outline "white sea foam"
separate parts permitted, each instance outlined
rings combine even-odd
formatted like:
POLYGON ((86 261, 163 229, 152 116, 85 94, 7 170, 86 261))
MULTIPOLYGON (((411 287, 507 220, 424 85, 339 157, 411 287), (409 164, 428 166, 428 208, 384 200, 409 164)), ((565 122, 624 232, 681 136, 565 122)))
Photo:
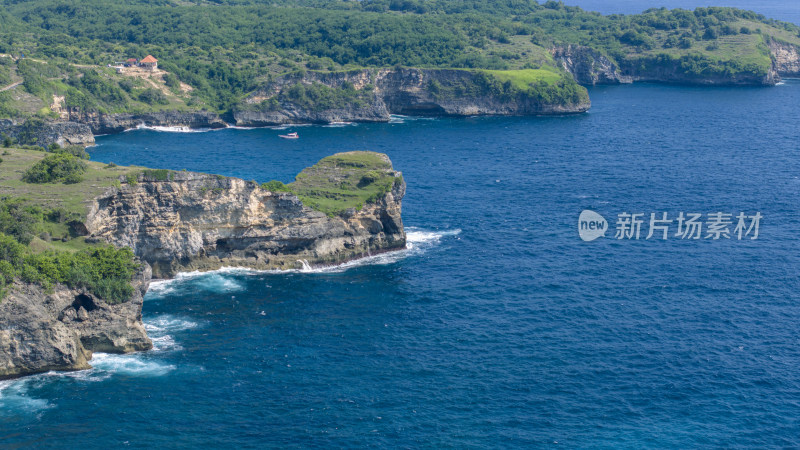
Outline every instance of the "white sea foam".
POLYGON ((197 322, 184 318, 182 318, 167 314, 144 320, 144 325, 147 332, 153 343, 153 350, 158 352, 163 351, 168 351, 181 350, 183 347, 176 342, 172 333, 196 328, 200 326, 197 322))
POLYGON ((148 358, 146 354, 133 354, 123 355, 99 353, 94 353, 90 364, 95 368, 91 371, 104 372, 110 374, 121 374, 133 376, 143 376, 147 377, 158 376, 162 376, 176 369, 175 365, 166 364, 148 358))
POLYGON ((194 128, 183 126, 148 126, 142 123, 138 125, 135 129, 143 129, 157 131, 161 132, 184 133, 198 133, 221 130, 225 128, 194 128))
POLYGON ((16 414, 34 414, 39 412, 52 406, 47 400, 43 399, 35 398, 29 395, 28 391, 33 380, 30 378, 22 378, 24 379, 0 381, 0 416, 16 414))
POLYGON ((235 286, 239 289, 244 288, 235 280, 228 279, 221 281, 218 277, 228 274, 244 274, 257 275, 261 273, 286 274, 291 273, 333 273, 342 272, 354 267, 358 267, 366 265, 382 265, 394 263, 407 257, 421 254, 440 243, 443 238, 457 236, 461 233, 460 229, 443 230, 439 231, 422 229, 414 227, 406 227, 406 249, 370 255, 337 265, 330 265, 314 267, 305 259, 297 260, 301 267, 297 269, 281 270, 261 270, 233 267, 226 267, 213 271, 201 272, 197 271, 180 273, 174 278, 169 280, 161 280, 151 283, 148 295, 153 295, 163 296, 172 292, 180 286, 180 282, 188 279, 201 278, 193 283, 195 287, 199 281, 201 287, 217 292, 225 292, 218 289, 235 286))
POLYGON ((349 269, 366 265, 382 265, 391 264, 411 256, 419 255, 440 243, 442 238, 450 236, 457 236, 461 233, 461 229, 439 231, 425 230, 413 227, 406 227, 406 248, 401 250, 371 255, 344 263, 339 265, 314 267, 310 265, 305 260, 301 260, 303 268, 294 270, 282 271, 269 271, 280 273, 293 272, 298 273, 334 273, 343 272, 349 269))
POLYGON ((187 281, 191 280, 192 287, 199 287, 204 290, 212 292, 223 293, 240 291, 245 287, 237 280, 233 276, 248 273, 254 272, 248 268, 225 267, 214 271, 200 272, 202 271, 184 272, 178 273, 174 278, 167 280, 159 280, 150 283, 148 295, 161 297, 173 293, 185 285, 187 281))
POLYGON ((323 127, 336 128, 338 128, 357 125, 356 123, 350 122, 333 122, 323 125, 323 127))

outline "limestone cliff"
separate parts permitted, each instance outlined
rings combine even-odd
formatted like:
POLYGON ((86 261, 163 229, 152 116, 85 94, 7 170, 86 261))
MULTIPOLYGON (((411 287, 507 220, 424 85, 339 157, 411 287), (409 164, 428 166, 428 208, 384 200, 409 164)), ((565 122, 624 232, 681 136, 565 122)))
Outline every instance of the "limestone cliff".
POLYGON ((19 123, 6 119, 0 120, 0 133, 11 138, 17 143, 23 145, 36 145, 46 147, 54 143, 64 147, 71 145, 89 146, 94 144, 95 140, 90 128, 83 124, 72 122, 48 122, 33 118, 19 123))
POLYGON ((768 43, 773 62, 773 66, 779 75, 787 77, 796 77, 800 76, 800 49, 796 46, 773 39, 768 43))
POLYGON ((560 64, 564 70, 572 74, 577 82, 584 85, 611 84, 625 84, 634 82, 632 77, 621 74, 618 65, 606 56, 594 49, 584 46, 570 44, 561 46, 556 46, 551 49, 551 53, 556 62, 560 64))
POLYGON ((550 51, 554 59, 580 83, 584 85, 631 83, 635 81, 643 81, 665 83, 710 85, 756 85, 771 86, 780 81, 780 76, 797 76, 800 72, 800 60, 797 47, 774 40, 769 40, 769 51, 773 62, 771 66, 757 68, 722 64, 717 72, 707 70, 695 71, 695 62, 690 55, 681 56, 634 54, 628 55, 617 63, 598 51, 589 47, 571 44, 552 47, 550 51))
POLYGON ((17 282, 11 286, 5 298, 0 303, 0 379, 8 378, 54 370, 77 370, 89 368, 92 352, 123 353, 152 349, 152 343, 147 336, 141 320, 142 298, 148 287, 151 273, 146 264, 132 282, 136 289, 132 298, 126 302, 118 304, 110 304, 90 293, 58 285, 50 293, 37 286, 17 282))
POLYGON ((217 128, 223 128, 228 125, 215 113, 204 111, 183 112, 179 111, 165 111, 136 114, 109 114, 92 111, 84 111, 77 108, 72 108, 68 110, 69 120, 87 125, 93 134, 108 134, 117 133, 143 125, 153 127, 217 128))
MULTIPOLYGON (((156 276, 169 277, 180 271, 217 269, 226 266, 240 266, 261 269, 300 268, 304 259, 311 264, 335 264, 376 252, 404 248, 405 238, 401 217, 401 201, 406 189, 401 174, 393 170, 386 155, 378 155, 386 164, 379 167, 361 167, 344 163, 321 177, 313 177, 308 170, 296 182, 298 191, 307 203, 314 203, 312 196, 326 190, 326 186, 318 185, 302 191, 302 180, 321 179, 333 188, 318 201, 326 202, 344 194, 337 189, 350 180, 366 189, 380 182, 374 179, 383 177, 392 180, 380 194, 354 207, 335 213, 326 213, 307 207, 295 193, 273 192, 261 188, 258 184, 239 179, 187 172, 172 172, 158 180, 143 174, 134 185, 125 183, 96 199, 86 222, 89 241, 99 241, 132 248, 137 256, 151 265, 156 276)), ((369 153, 354 152, 349 155, 369 153)))
POLYGON ((484 71, 402 68, 398 69, 368 69, 334 73, 308 72, 288 75, 266 84, 251 94, 234 112, 235 123, 241 126, 259 126, 292 123, 324 123, 340 121, 389 121, 391 114, 415 114, 461 116, 478 115, 517 115, 578 113, 588 110, 590 103, 584 89, 574 98, 570 96, 559 97, 561 87, 552 87, 554 95, 540 96, 510 89, 510 85, 504 89, 492 85, 497 81, 484 71))

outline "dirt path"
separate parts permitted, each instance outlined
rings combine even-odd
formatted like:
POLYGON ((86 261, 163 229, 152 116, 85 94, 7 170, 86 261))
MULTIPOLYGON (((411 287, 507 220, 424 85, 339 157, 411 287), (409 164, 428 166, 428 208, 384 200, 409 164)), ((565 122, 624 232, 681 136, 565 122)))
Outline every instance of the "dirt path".
POLYGON ((24 82, 22 81, 18 81, 2 88, 0 88, 0 92, 6 91, 12 89, 17 86, 21 85, 24 82))

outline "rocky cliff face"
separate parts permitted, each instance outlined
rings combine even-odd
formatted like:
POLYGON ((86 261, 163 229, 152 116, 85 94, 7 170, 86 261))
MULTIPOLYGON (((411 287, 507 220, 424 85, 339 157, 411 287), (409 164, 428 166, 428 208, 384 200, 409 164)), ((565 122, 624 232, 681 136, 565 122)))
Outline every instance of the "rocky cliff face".
POLYGON ((621 62, 621 72, 635 81, 700 85, 735 86, 772 86, 780 81, 780 77, 774 67, 770 66, 765 73, 736 72, 720 74, 706 73, 692 73, 686 69, 680 60, 661 61, 657 59, 640 58, 642 59, 631 59, 621 62))
POLYGON ((39 286, 15 283, 0 304, 0 379, 56 370, 76 370, 87 369, 93 352, 122 353, 152 349, 152 343, 148 338, 141 320, 142 298, 149 284, 151 273, 146 265, 133 281, 135 293, 129 301, 119 304, 109 304, 93 295, 82 290, 74 290, 58 284, 51 293, 44 292, 39 286))
POLYGON ((484 74, 465 70, 403 68, 399 69, 369 69, 335 73, 308 72, 304 74, 284 77, 266 85, 251 94, 234 113, 235 123, 240 126, 257 126, 293 123, 326 123, 338 121, 389 121, 391 114, 416 114, 462 116, 477 115, 507 115, 562 114, 585 112, 591 106, 587 98, 576 103, 558 102, 548 103, 526 95, 502 96, 485 90, 484 74), (346 86, 351 87, 359 93, 350 101, 338 103, 333 107, 318 107, 300 104, 285 93, 288 88, 299 83, 305 85, 317 84, 339 90, 346 86))
POLYGON ((18 143, 24 145, 37 145, 46 147, 54 143, 64 147, 69 145, 92 146, 95 141, 91 129, 83 124, 72 122, 46 122, 33 119, 29 120, 19 124, 10 120, 0 120, 0 132, 12 138, 18 143))
MULTIPOLYGON (((335 215, 328 215, 305 206, 296 195, 284 192, 269 192, 256 184, 239 179, 185 172, 173 172, 166 181, 147 180, 143 175, 135 185, 124 184, 97 198, 86 222, 89 239, 132 248, 137 256, 152 265, 154 274, 159 277, 168 277, 179 271, 210 270, 228 266, 240 266, 260 269, 287 268, 300 268, 304 259, 310 264, 328 264, 339 263, 372 253, 402 248, 406 245, 401 216, 401 200, 405 192, 405 184, 400 182, 376 201, 367 203, 359 210, 352 208, 335 215)), ((388 174, 401 180, 401 175, 390 168, 388 174)))
POLYGON ((137 114, 106 114, 92 111, 88 112, 73 108, 68 111, 69 120, 87 125, 93 134, 108 134, 117 133, 143 125, 153 127, 219 128, 228 126, 217 114, 206 111, 185 112, 175 111, 167 111, 137 114))
POLYGON ((769 47, 773 62, 773 67, 780 76, 792 77, 796 77, 800 76, 800 49, 793 45, 774 40, 769 41, 769 47))
POLYGON ((557 46, 551 49, 551 53, 556 61, 568 72, 572 74, 577 82, 584 85, 611 84, 625 84, 634 82, 632 77, 621 74, 618 65, 601 53, 588 47, 570 44, 563 46, 557 46))
POLYGON ((667 83, 711 85, 773 85, 780 81, 780 76, 795 76, 800 73, 800 58, 795 47, 788 44, 783 44, 773 40, 770 44, 770 51, 773 61, 772 67, 764 73, 759 74, 742 71, 716 74, 700 73, 693 73, 685 68, 680 58, 672 59, 637 57, 628 57, 618 65, 596 50, 584 46, 570 45, 557 46, 551 49, 551 53, 556 61, 567 71, 571 73, 578 83, 585 85, 631 83, 635 81, 643 81, 667 83))

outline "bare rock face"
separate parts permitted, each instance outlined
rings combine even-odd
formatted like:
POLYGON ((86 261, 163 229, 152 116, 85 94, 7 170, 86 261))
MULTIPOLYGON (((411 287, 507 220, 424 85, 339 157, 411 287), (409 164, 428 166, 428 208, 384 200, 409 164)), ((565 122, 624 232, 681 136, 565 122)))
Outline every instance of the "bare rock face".
MULTIPOLYGON (((388 168, 380 169, 380 174, 398 179, 389 191, 358 209, 351 208, 336 214, 327 214, 305 206, 295 194, 284 192, 271 192, 254 183, 239 179, 187 172, 172 172, 166 180, 154 181, 142 176, 134 186, 124 184, 119 188, 113 188, 97 199, 86 221, 88 239, 132 248, 136 256, 152 265, 154 276, 169 277, 180 271, 211 270, 227 266, 237 266, 261 269, 301 268, 304 259, 310 264, 331 264, 340 263, 372 253, 404 248, 405 238, 401 217, 401 201, 406 189, 400 173, 393 170, 385 155, 380 155, 387 160, 388 168)), ((339 175, 343 175, 361 168, 340 168, 339 175)), ((336 184, 336 173, 326 177, 336 184)))
POLYGON ((800 76, 800 49, 793 45, 772 39, 769 42, 769 47, 773 62, 773 67, 780 76, 792 77, 796 77, 800 76))
POLYGON ((56 370, 80 370, 90 368, 89 361, 93 352, 123 353, 152 349, 152 343, 147 336, 141 320, 142 297, 149 284, 150 274, 149 266, 145 266, 132 282, 136 290, 130 301, 119 304, 110 304, 83 290, 74 290, 59 284, 49 293, 34 285, 15 283, 0 304, 0 379, 56 370))
POLYGON ((12 138, 21 145, 31 145, 48 146, 54 143, 62 147, 72 145, 89 146, 95 143, 94 136, 89 127, 83 124, 72 122, 48 122, 30 119, 19 124, 9 120, 0 120, 0 132, 12 138))
POLYGON ((572 74, 577 82, 584 85, 611 84, 625 84, 634 82, 632 77, 621 74, 618 66, 607 57, 598 51, 584 46, 570 44, 563 46, 557 46, 551 49, 551 53, 556 61, 568 72, 572 74))

